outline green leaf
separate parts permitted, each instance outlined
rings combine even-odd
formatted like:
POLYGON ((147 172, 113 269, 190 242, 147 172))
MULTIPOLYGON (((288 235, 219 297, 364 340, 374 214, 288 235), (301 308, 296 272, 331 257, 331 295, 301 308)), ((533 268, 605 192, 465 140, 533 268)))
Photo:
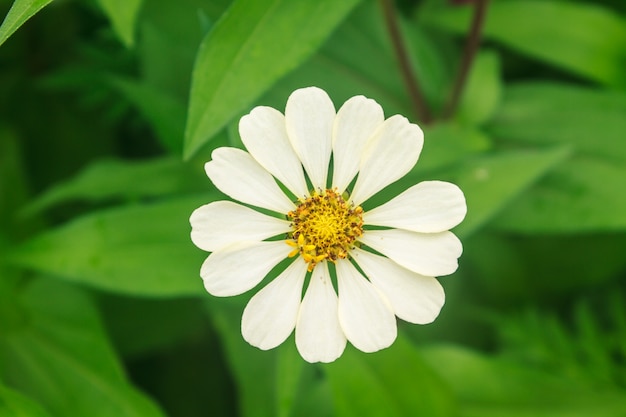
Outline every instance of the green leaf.
POLYGON ((203 294, 204 290, 199 275, 199 270, 205 255, 193 246, 189 236, 190 228, 188 219, 194 209, 212 200, 211 194, 200 196, 180 198, 153 204, 137 204, 98 212, 78 218, 60 227, 44 233, 17 247, 7 255, 7 260, 14 264, 55 275, 61 278, 114 292, 147 296, 174 296, 203 294))
POLYGON ((110 80, 114 87, 120 90, 138 109, 148 121, 154 130, 162 145, 172 153, 181 155, 182 151, 182 146, 184 135, 184 127, 186 115, 186 110, 184 104, 176 98, 167 93, 145 83, 129 79, 125 79, 117 77, 110 80))
POLYGON ((488 128, 495 137, 518 143, 538 145, 553 144, 571 144, 581 153, 604 157, 608 159, 626 161, 626 142, 623 137, 626 130, 626 93, 605 91, 570 85, 551 83, 521 83, 508 86, 504 93, 503 102, 488 128))
POLYGON ((487 357, 463 348, 450 346, 435 346, 420 350, 425 359, 444 379, 452 388, 459 401, 459 417, 586 417, 591 415, 601 417, 621 417, 626 406, 626 398, 623 391, 597 387, 573 381, 563 376, 505 359, 487 357))
POLYGON ((488 121, 497 109, 500 103, 502 88, 502 82, 500 78, 500 65, 499 56, 494 51, 483 51, 477 55, 472 67, 459 103, 459 107, 455 117, 462 123, 473 125, 478 125, 488 121))
POLYGON ((115 199, 135 200, 147 197, 156 197, 205 189, 208 184, 205 173, 195 172, 192 164, 184 164, 177 158, 162 157, 143 161, 132 161, 109 159, 94 162, 76 176, 68 181, 52 187, 23 210, 23 215, 31 216, 58 204, 74 200, 97 202, 115 199))
POLYGON ((50 417, 50 415, 36 402, 24 395, 5 386, 0 385, 0 417, 50 417))
MULTIPOLYGON (((626 63, 626 23, 623 18, 610 10, 591 3, 537 0, 511 0, 505 1, 491 2, 484 30, 484 37, 496 40, 517 51, 601 83, 617 87, 626 87, 626 74, 623 69, 626 63)), ((466 34, 469 27, 472 8, 451 7, 426 10, 419 17, 421 22, 429 24, 461 34, 466 34)))
POLYGON ((403 337, 399 336, 391 347, 371 355, 367 355, 351 347, 347 348, 342 357, 333 363, 326 365, 324 369, 331 385, 338 417, 377 416, 383 417, 426 416, 455 416, 455 403, 448 388, 428 364, 423 361, 418 351, 403 337))
POLYGON ((128 47, 132 47, 134 44, 135 22, 143 0, 97 0, 103 10, 108 16, 116 33, 122 42, 128 47))
MULTIPOLYGON (((290 93, 295 89, 307 85, 316 85, 328 91, 337 107, 354 95, 364 95, 375 100, 382 105, 386 115, 401 114, 414 119, 411 102, 403 82, 384 21, 381 16, 379 5, 375 2, 362 2, 338 28, 311 59, 286 76, 259 101, 263 104, 269 105, 282 110, 290 93)), ((442 107, 445 96, 441 94, 449 84, 451 77, 451 61, 443 52, 448 49, 442 42, 437 42, 417 27, 404 20, 399 16, 411 61, 429 103, 434 108, 442 107)))
MULTIPOLYGON (((454 231, 462 236, 467 236, 488 221, 516 197, 521 195, 532 184, 565 159, 569 152, 565 147, 556 149, 536 151, 505 151, 468 160, 454 173, 452 181, 459 186, 464 193, 467 201, 468 211, 466 218, 454 231)), ((519 217, 516 221, 524 221, 519 217)))
POLYGON ((567 161, 553 170, 535 186, 522 196, 517 197, 512 204, 495 219, 494 224, 498 229, 522 233, 575 233, 626 230, 626 195, 623 191, 626 168, 621 164, 615 164, 595 158, 579 157, 567 161))
POLYGON ((237 0, 203 41, 198 52, 193 73, 184 155, 190 157, 234 116, 248 106, 281 77, 291 71, 315 51, 359 0, 334 1, 324 0, 313 2, 305 0, 273 0, 269 2, 260 2, 252 0, 237 0))
POLYGON ((22 25, 35 14, 51 2, 53 0, 15 0, 12 6, 0 27, 0 46, 22 25))
POLYGON ((154 403, 129 384, 109 343, 94 306, 82 293, 60 282, 49 279, 36 279, 28 284, 20 295, 20 299, 28 313, 29 319, 21 329, 0 336, 0 353, 3 365, 3 375, 6 382, 30 397, 37 400, 55 415, 64 416, 74 415, 100 417, 163 417, 162 413, 154 403))

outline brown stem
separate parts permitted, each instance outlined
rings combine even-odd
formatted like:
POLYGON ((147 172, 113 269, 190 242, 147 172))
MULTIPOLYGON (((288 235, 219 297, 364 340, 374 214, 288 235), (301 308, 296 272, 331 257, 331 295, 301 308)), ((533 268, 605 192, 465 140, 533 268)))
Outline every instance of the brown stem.
POLYGON ((445 108, 443 115, 444 119, 449 119, 454 114, 458 107, 463 90, 481 40, 481 36, 489 0, 476 0, 476 4, 469 34, 467 38, 462 57, 461 63, 453 88, 452 92, 445 108))
POLYGON ((432 118, 410 63, 406 48, 401 34, 393 0, 380 0, 381 5, 385 21, 399 66, 406 87, 415 111, 417 118, 423 123, 427 123, 431 122, 432 118))

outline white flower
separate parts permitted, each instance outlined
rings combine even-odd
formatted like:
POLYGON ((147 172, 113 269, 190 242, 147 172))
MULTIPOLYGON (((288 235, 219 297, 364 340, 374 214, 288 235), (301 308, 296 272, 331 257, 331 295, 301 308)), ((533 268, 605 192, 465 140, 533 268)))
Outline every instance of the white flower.
POLYGON ((349 99, 337 113, 328 95, 318 87, 298 89, 289 96, 284 115, 271 107, 257 107, 239 121, 241 139, 249 152, 224 146, 213 151, 212 160, 205 165, 206 174, 220 191, 246 205, 225 201, 216 201, 196 209, 191 216, 191 238, 196 246, 211 253, 200 268, 206 291, 216 296, 234 296, 252 289, 281 261, 291 257, 289 266, 250 300, 243 314, 241 329, 244 339, 260 349, 271 349, 284 342, 295 328, 297 349, 308 362, 331 362, 341 355, 348 340, 363 352, 372 352, 391 346, 397 335, 395 316, 412 323, 425 324, 435 319, 444 303, 444 290, 434 277, 454 273, 462 248, 460 240, 448 230, 461 222, 467 211, 462 191, 453 184, 437 181, 426 181, 413 186, 381 206, 365 212, 360 205, 382 189, 407 174, 417 162, 424 141, 421 128, 399 115, 384 119, 383 110, 375 101, 359 96, 349 99), (247 204, 276 213, 277 217, 257 212, 247 204), (308 274, 310 278, 303 298, 302 291, 308 274), (292 195, 285 193, 274 179, 279 181, 292 195), (345 191, 353 183, 350 195, 345 191))

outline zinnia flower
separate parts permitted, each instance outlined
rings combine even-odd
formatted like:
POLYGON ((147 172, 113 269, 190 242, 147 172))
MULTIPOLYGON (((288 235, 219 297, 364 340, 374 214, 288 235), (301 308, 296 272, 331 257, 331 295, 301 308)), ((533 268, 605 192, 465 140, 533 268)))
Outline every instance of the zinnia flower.
POLYGON ((226 147, 215 149, 205 168, 207 175, 220 191, 243 204, 226 201, 216 201, 196 209, 191 216, 191 238, 196 246, 211 253, 203 264, 200 273, 207 291, 216 296, 233 296, 246 292, 259 284, 269 272, 287 258, 290 264, 250 300, 243 313, 241 329, 245 341, 263 350, 274 348, 286 340, 294 329, 297 349, 308 362, 331 362, 341 355, 348 341, 363 352, 372 352, 391 346, 397 335, 396 316, 411 323, 422 324, 433 322, 444 303, 444 291, 435 277, 454 273, 462 248, 460 241, 449 229, 460 223, 466 214, 466 204, 462 191, 454 184, 438 181, 425 181, 413 186, 381 206, 366 211, 360 206, 368 199, 409 172, 418 160, 423 144, 423 134, 420 128, 398 114, 385 120, 380 104, 362 96, 351 97, 337 112, 327 94, 318 87, 298 89, 289 96, 284 115, 271 107, 256 107, 239 121, 239 132, 247 151, 226 147), (264 209, 263 213, 248 206, 264 209))

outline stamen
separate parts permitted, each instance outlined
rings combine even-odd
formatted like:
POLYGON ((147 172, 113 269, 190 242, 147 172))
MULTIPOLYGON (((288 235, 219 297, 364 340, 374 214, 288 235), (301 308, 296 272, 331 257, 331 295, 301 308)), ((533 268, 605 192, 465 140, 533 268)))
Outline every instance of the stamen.
POLYGON ((340 259, 344 259, 348 257, 349 250, 353 247, 355 241, 363 232, 362 207, 352 207, 343 196, 333 189, 328 189, 317 191, 313 191, 310 197, 299 200, 299 204, 296 209, 287 214, 292 223, 293 231, 290 235, 291 239, 285 242, 295 249, 288 256, 293 257, 299 252, 308 266, 308 270, 312 271, 316 264, 324 260, 335 262, 340 259))

